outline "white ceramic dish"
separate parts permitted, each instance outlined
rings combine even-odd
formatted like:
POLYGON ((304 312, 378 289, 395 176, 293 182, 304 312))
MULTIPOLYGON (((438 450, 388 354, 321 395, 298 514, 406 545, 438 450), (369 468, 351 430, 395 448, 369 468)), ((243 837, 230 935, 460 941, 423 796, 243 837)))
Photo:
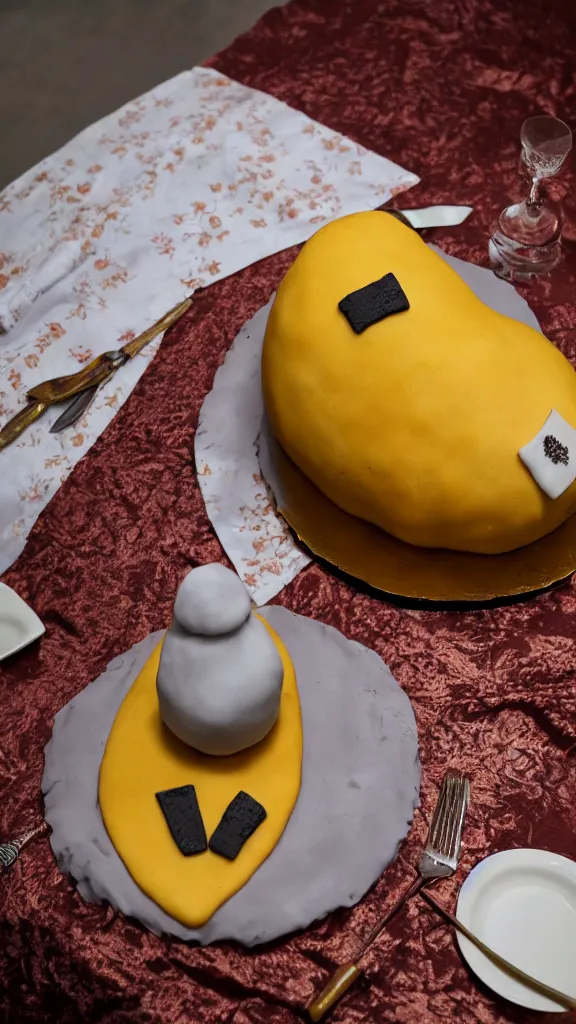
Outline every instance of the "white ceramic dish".
POLYGON ((5 584, 0 583, 0 661, 20 650, 41 636, 45 631, 43 624, 36 614, 17 593, 5 584))
MULTIPOLYGON (((517 849, 497 853, 480 862, 466 879, 460 891, 457 908, 457 917, 483 941, 513 964, 537 979, 576 999, 576 861, 543 850, 517 849)), ((561 1011, 565 1008, 519 982, 498 968, 464 937, 457 934, 460 949, 468 964, 481 980, 502 996, 522 1006, 543 1011, 561 1011)))

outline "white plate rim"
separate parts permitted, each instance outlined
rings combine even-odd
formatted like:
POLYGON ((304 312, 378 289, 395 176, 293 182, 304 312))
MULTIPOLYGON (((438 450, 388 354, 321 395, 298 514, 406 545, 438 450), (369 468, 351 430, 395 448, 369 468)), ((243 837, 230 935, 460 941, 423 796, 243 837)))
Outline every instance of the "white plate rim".
MULTIPOLYGON (((486 886, 495 875, 504 861, 511 862, 511 866, 525 867, 550 868, 554 865, 561 868, 562 872, 576 891, 576 861, 564 855, 541 849, 523 848, 513 848, 492 854, 481 860, 470 872, 461 886, 457 901, 456 916, 473 931, 473 923, 470 915, 473 901, 476 897, 479 885, 486 886)), ((512 981, 492 963, 464 936, 456 931, 457 941, 462 955, 470 968, 482 982, 503 998, 529 1009, 545 1012, 563 1012, 566 1008, 558 1004, 541 1005, 544 997, 534 990, 521 986, 522 999, 516 987, 509 989, 512 981)), ((543 983, 548 980, 542 976, 543 983)), ((522 985, 516 981, 514 986, 522 985)), ((573 994, 568 990, 567 995, 573 994)))
POLYGON ((20 651, 45 633, 45 627, 36 613, 24 600, 20 595, 5 583, 0 582, 0 604, 6 604, 23 627, 23 638, 8 648, 0 648, 0 662, 20 651))

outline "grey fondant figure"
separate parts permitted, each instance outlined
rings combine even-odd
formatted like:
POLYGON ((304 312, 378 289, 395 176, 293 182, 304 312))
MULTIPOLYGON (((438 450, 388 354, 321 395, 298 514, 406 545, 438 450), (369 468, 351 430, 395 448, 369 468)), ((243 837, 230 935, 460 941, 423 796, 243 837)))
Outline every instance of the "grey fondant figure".
POLYGON ((282 662, 274 643, 262 622, 251 615, 249 596, 239 577, 221 564, 215 563, 193 569, 182 582, 175 601, 173 621, 164 641, 157 680, 160 714, 165 724, 179 739, 203 753, 222 756, 232 754, 251 746, 265 737, 278 717, 283 677, 282 662))

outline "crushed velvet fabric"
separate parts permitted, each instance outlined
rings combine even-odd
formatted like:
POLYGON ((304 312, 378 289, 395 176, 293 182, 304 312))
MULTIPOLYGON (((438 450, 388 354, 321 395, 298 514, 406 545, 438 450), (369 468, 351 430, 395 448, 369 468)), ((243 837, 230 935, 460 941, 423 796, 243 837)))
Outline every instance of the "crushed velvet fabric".
MULTIPOLYGON (((397 860, 359 906, 335 913, 304 933, 249 952, 228 944, 202 949, 156 938, 105 906, 86 905, 56 867, 46 839, 35 840, 0 882, 0 1020, 68 1024, 292 1024, 305 1019, 305 1006, 330 969, 349 959, 387 901, 400 892, 417 858, 440 780, 447 766, 459 766, 472 778, 472 797, 459 876, 441 884, 437 897, 452 906, 459 879, 485 854, 510 847, 535 846, 576 857, 576 792, 575 583, 517 606, 473 612, 404 610, 364 594, 312 563, 277 599, 289 609, 324 620, 379 652, 412 699, 418 723, 423 767, 422 807, 397 860)), ((0 828, 7 839, 41 820, 40 785, 44 748, 55 712, 122 651, 168 622, 178 582, 191 565, 224 557, 207 519, 193 471, 192 444, 200 406, 228 346, 245 320, 264 304, 295 255, 290 250, 210 287, 169 335, 131 397, 39 518, 22 556, 4 577, 36 610, 48 628, 43 640, 0 666, 2 713, 0 732, 0 828)), ((575 122, 576 7, 561 0, 340 0, 296 0, 274 11, 210 63, 236 79, 271 93, 418 173, 423 181, 400 204, 468 203, 475 214, 461 227, 427 233, 429 238, 457 256, 484 264, 491 219, 522 187, 518 163, 520 122, 539 110, 575 122)), ((352 989, 332 1015, 333 1024, 410 1024, 534 1022, 541 1017, 504 1002, 473 979, 456 950, 452 934, 416 899, 375 946, 368 960, 368 978, 352 989)), ((576 200, 570 167, 554 187, 566 193, 565 261, 550 277, 524 290, 549 337, 571 358, 576 358, 576 200)))

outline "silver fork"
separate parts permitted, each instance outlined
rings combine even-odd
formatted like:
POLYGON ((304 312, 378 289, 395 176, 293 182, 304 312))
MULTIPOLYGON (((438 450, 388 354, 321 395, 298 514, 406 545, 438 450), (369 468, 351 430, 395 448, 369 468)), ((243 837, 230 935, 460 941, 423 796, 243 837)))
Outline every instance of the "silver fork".
POLYGON ((391 920, 410 899, 433 881, 450 876, 455 872, 459 858, 463 825, 470 794, 469 780, 460 772, 449 770, 445 775, 429 829, 427 843, 418 865, 418 877, 377 923, 363 943, 355 961, 339 967, 319 994, 315 996, 308 1008, 308 1013, 312 1021, 317 1022, 328 1012, 362 973, 360 963, 367 950, 391 920))

